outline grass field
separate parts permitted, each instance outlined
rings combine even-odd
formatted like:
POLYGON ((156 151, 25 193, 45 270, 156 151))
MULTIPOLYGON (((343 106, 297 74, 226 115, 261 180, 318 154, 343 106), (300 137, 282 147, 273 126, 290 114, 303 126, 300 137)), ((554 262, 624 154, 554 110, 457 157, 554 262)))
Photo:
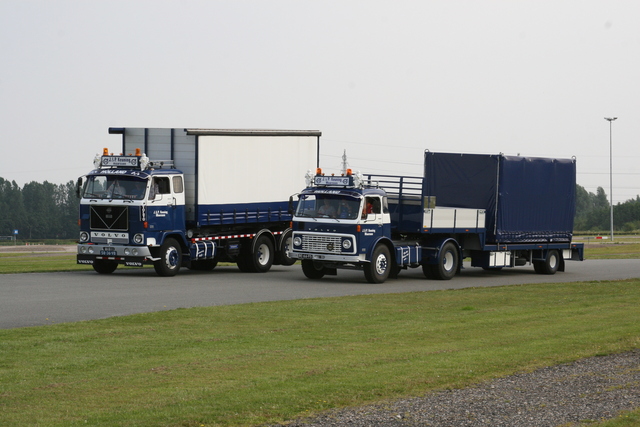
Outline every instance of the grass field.
MULTIPOLYGON (((332 408, 423 394, 432 390, 461 387, 485 380, 579 359, 639 348, 640 339, 640 279, 627 281, 547 284, 319 299, 175 310, 93 321, 4 330, 0 330, 0 425, 77 426, 241 426, 274 423, 332 408)), ((0 272, 90 269, 75 264, 75 255, 0 254, 0 272)), ((640 244, 588 245, 586 257, 640 257, 640 244)), ((640 409, 601 424, 589 423, 602 427, 640 426, 640 409)))

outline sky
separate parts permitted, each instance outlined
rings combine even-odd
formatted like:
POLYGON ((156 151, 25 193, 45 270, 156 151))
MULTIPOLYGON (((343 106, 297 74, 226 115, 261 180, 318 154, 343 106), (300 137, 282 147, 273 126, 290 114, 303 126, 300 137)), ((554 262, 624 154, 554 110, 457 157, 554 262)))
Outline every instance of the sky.
MULTIPOLYGON (((326 172, 339 172, 345 149, 350 168, 366 173, 420 176, 424 151, 577 158, 577 182, 593 194, 601 186, 609 196, 611 163, 614 204, 640 195, 640 2, 636 0, 484 0, 411 1, 351 0, 208 0, 0 0, 0 176, 21 186, 32 181, 63 184, 90 171, 94 156, 105 147, 119 152, 122 137, 108 134, 108 127, 302 129, 321 130, 320 163, 326 172), (604 117, 619 117, 611 125, 604 117)), ((238 156, 250 156, 239 147, 238 156)))

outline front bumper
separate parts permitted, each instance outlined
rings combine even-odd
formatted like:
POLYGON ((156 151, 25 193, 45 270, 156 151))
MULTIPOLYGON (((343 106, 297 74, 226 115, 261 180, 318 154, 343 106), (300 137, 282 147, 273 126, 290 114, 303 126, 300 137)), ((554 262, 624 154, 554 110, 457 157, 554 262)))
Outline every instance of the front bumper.
POLYGON ((77 264, 93 264, 95 260, 117 261, 120 264, 124 264, 128 266, 141 266, 157 260, 157 258, 153 258, 148 246, 124 246, 93 244, 78 244, 77 251, 77 264))
POLYGON ((293 250, 289 254, 292 259, 306 260, 325 261, 335 262, 342 263, 349 263, 356 264, 366 262, 369 262, 364 259, 364 256, 354 255, 341 255, 329 254, 317 253, 301 252, 293 250))

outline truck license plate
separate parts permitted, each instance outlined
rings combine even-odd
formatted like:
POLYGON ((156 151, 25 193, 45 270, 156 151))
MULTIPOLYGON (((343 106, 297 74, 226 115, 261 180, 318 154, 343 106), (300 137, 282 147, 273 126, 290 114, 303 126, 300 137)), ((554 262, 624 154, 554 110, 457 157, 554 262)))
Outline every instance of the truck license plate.
POLYGON ((111 247, 105 247, 104 249, 100 251, 100 255, 105 256, 116 256, 117 254, 115 248, 111 247))
POLYGON ((297 256, 301 259, 313 259, 313 254, 302 253, 304 254, 300 254, 297 256))

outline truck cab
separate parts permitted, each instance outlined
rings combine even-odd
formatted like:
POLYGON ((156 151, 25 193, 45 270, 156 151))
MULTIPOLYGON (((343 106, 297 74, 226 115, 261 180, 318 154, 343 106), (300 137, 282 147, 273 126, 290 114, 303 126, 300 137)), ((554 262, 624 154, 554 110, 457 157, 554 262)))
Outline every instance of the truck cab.
POLYGON ((135 155, 112 155, 105 150, 102 156, 96 156, 94 163, 95 169, 79 180, 78 193, 80 197, 80 232, 77 259, 78 263, 92 265, 96 272, 106 274, 113 272, 120 263, 126 266, 139 266, 152 263, 159 275, 173 275, 180 266, 184 234, 182 230, 185 220, 184 176, 180 170, 174 169, 170 161, 151 161, 138 150, 135 155))
POLYGON ((389 275, 394 262, 391 257, 393 245, 389 237, 391 233, 391 220, 386 193, 363 179, 362 175, 352 173, 349 169, 344 176, 325 176, 319 168, 314 176, 307 174, 307 188, 298 194, 298 204, 293 219, 293 226, 291 258, 301 260, 304 274, 309 278, 322 278, 325 274, 334 275, 338 267, 345 268, 364 269, 367 280, 376 283, 384 281, 389 275))

